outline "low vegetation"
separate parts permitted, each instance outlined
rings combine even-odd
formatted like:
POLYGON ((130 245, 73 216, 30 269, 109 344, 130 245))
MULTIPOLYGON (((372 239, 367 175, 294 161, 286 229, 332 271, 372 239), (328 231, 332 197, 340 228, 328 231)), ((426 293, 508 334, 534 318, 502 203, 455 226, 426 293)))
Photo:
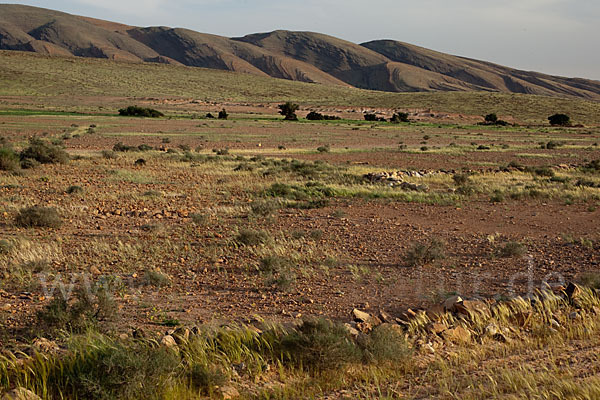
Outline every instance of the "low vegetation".
POLYGON ((154 109, 135 106, 129 106, 119 110, 119 115, 122 116, 144 117, 151 118, 157 118, 164 117, 163 113, 154 109))

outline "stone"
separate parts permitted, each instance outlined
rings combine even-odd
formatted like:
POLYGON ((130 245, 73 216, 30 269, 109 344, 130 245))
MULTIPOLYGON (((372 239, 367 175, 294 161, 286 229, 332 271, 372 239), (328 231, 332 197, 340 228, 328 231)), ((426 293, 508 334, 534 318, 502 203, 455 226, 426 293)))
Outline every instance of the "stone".
POLYGON ((373 330, 373 326, 371 323, 367 322, 359 322, 358 324, 357 322, 356 328, 359 332, 366 333, 368 333, 372 331, 373 330))
POLYGON ((470 342, 471 338, 471 332, 461 326, 456 326, 458 327, 444 331, 442 335, 445 340, 456 343, 465 343, 470 342))
POLYGON ((349 335, 353 337, 353 338, 357 338, 359 335, 359 331, 356 329, 351 325, 347 323, 345 323, 344 326, 349 335))
POLYGON ((571 312, 569 315, 569 319, 574 320, 576 320, 580 318, 580 314, 577 312, 571 312))
POLYGON ((380 310, 379 314, 379 318, 382 322, 389 323, 393 322, 393 318, 383 310, 380 310))
POLYGON ((170 335, 166 335, 164 336, 163 336, 160 342, 160 345, 170 349, 177 349, 177 343, 174 337, 170 335))
POLYGON ((355 321, 360 322, 367 322, 371 320, 371 315, 363 311, 357 310, 359 309, 355 309, 352 311, 352 315, 355 321))
POLYGON ((565 290, 565 292, 567 296, 570 300, 574 300, 578 298, 581 294, 581 290, 579 286, 574 283, 570 282, 565 290))
POLYGON ((438 335, 442 333, 448 329, 448 326, 444 324, 436 322, 428 325, 428 330, 432 333, 438 335))
POLYGON ((462 300, 464 301, 454 304, 454 308, 456 313, 464 315, 470 317, 476 314, 480 314, 485 316, 489 316, 490 312, 489 308, 485 302, 477 300, 462 300))
POLYGON ((463 302, 463 298, 457 295, 449 298, 444 301, 443 305, 445 310, 449 312, 456 312, 456 305, 459 303, 463 302))
POLYGON ((38 352, 43 353, 52 353, 56 352, 61 349, 60 348, 56 342, 49 340, 45 338, 38 338, 33 341, 32 345, 38 352))
POLYGON ((446 312, 444 305, 440 304, 438 304, 433 306, 426 310, 426 313, 429 319, 433 321, 436 320, 440 319, 446 312))
POLYGON ((41 397, 37 396, 34 392, 24 388, 20 387, 6 393, 2 396, 1 400, 41 400, 41 397))
POLYGON ((221 400, 229 400, 234 399, 239 397, 240 395, 237 389, 232 386, 224 386, 219 388, 219 392, 221 400))

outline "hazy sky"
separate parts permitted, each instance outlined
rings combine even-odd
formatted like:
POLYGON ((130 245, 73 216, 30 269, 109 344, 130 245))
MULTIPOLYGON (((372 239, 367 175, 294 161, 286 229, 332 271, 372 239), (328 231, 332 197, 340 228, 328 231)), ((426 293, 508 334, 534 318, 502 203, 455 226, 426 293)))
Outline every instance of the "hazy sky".
POLYGON ((395 0, 304 0, 298 1, 230 0, 33 0, 21 3, 140 26, 162 25, 188 28, 202 32, 230 36, 242 36, 249 33, 264 32, 280 29, 316 31, 358 43, 376 39, 395 39, 452 54, 490 61, 517 68, 573 77, 584 77, 600 80, 600 0, 419 0, 415 1, 395 0))

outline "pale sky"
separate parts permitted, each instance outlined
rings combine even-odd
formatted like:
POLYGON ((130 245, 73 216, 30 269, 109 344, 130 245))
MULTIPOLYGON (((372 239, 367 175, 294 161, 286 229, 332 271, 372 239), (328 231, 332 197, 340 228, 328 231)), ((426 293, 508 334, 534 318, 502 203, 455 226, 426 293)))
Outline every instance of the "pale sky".
POLYGON ((572 77, 582 77, 600 80, 600 0, 419 0, 415 1, 395 0, 293 0, 233 0, 32 0, 20 3, 139 26, 153 26, 158 25, 188 28, 201 32, 233 37, 279 29, 311 31, 328 34, 357 43, 378 39, 395 39, 443 52, 492 62, 516 68, 572 77))

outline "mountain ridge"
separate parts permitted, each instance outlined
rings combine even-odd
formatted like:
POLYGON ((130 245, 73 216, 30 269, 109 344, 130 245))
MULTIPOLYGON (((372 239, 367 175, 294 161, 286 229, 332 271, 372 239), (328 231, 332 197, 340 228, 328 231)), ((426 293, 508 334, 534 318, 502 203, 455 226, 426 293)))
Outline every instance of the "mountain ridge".
POLYGON ((395 92, 462 91, 480 91, 533 94, 560 97, 577 97, 600 102, 600 81, 581 78, 569 78, 516 69, 488 62, 443 53, 395 40, 376 40, 358 44, 320 33, 280 30, 231 38, 180 28, 160 27, 139 27, 87 17, 83 17, 48 9, 14 4, 0 4, 0 50, 19 50, 51 55, 103 58, 122 61, 164 63, 226 70, 304 82, 395 92))

